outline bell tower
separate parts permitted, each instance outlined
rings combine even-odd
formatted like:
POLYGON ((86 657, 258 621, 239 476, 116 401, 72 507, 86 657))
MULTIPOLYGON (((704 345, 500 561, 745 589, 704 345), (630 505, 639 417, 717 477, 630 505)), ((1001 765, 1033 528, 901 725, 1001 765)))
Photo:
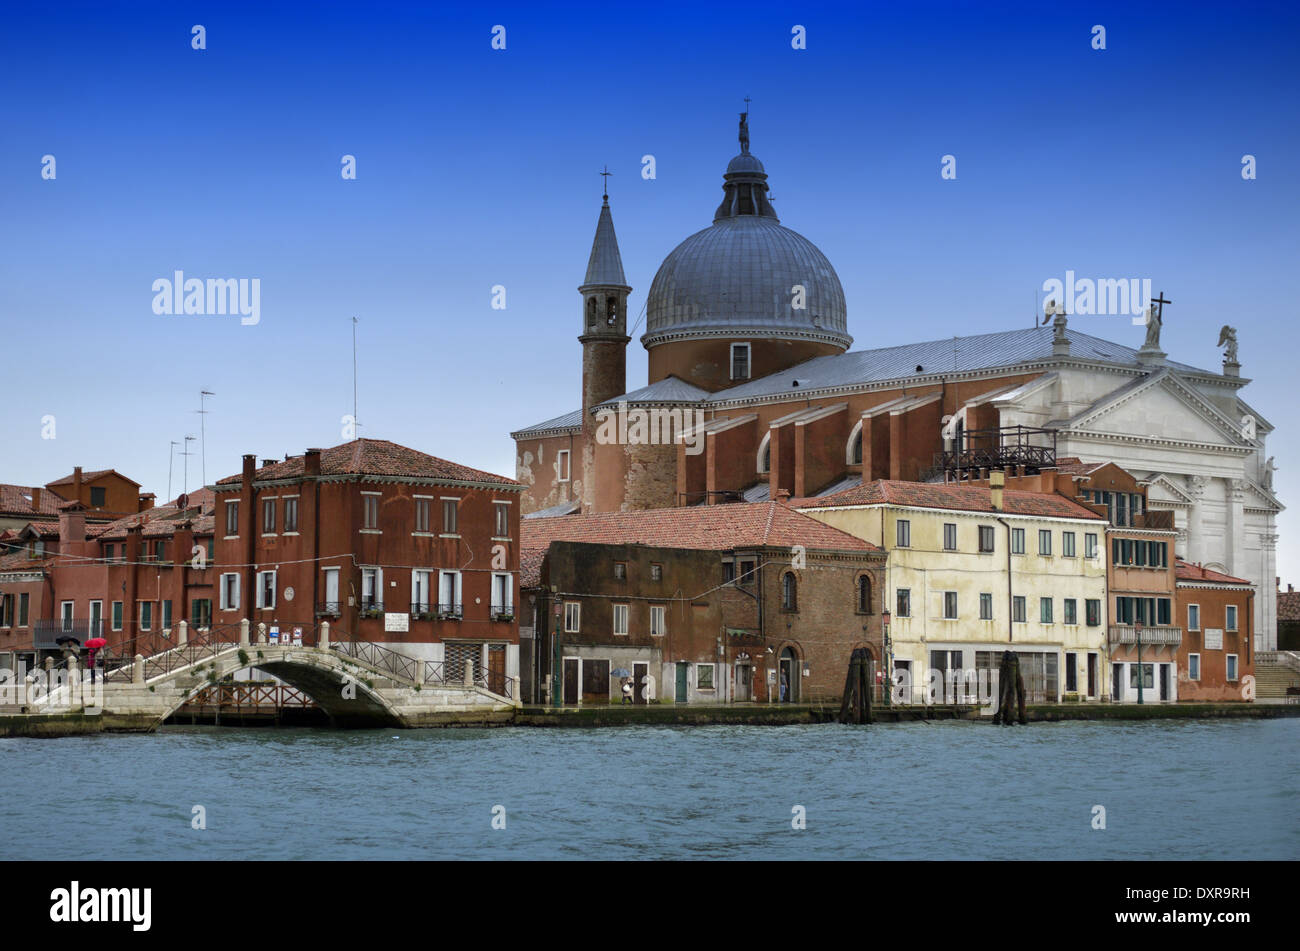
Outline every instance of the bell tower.
POLYGON ((593 406, 626 392, 626 348, 631 338, 627 335, 627 300, 632 289, 626 282, 608 200, 605 193, 584 282, 578 289, 583 299, 583 331, 578 339, 583 348, 582 401, 584 433, 595 430, 589 415, 593 406))

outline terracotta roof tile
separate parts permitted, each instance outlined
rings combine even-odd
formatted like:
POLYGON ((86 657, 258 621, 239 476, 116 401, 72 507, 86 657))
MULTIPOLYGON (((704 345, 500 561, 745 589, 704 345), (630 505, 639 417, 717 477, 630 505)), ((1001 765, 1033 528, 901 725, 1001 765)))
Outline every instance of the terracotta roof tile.
MULTIPOLYGON (((990 488, 981 486, 878 480, 833 495, 804 501, 799 508, 806 509, 843 506, 888 504, 898 506, 960 510, 992 513, 990 488)), ((1105 521, 1104 517, 1062 495, 1007 489, 1004 493, 1004 512, 1016 515, 1075 518, 1105 521)))
POLYGON ((872 552, 882 551, 877 546, 811 518, 777 502, 738 503, 638 511, 576 515, 521 521, 522 549, 545 550, 553 540, 610 544, 643 544, 655 547, 697 549, 724 551, 737 548, 803 546, 809 549, 872 552))
POLYGON ((1186 562, 1178 558, 1176 562, 1176 579, 1181 580, 1228 584, 1253 585, 1249 580, 1239 578, 1206 568, 1199 564, 1186 562))
POLYGON ((59 506, 66 500, 46 488, 40 490, 39 512, 32 508, 33 487, 8 484, 0 484, 0 515, 22 517, 36 517, 42 515, 57 516, 59 506))
POLYGON ((1300 591, 1291 591, 1283 592, 1279 591, 1277 605, 1277 620, 1282 621, 1300 621, 1300 591))
MULTIPOLYGON (((511 486, 522 485, 513 479, 465 466, 384 440, 359 439, 321 451, 321 475, 366 475, 438 479, 462 482, 485 482, 511 486)), ((257 469, 254 476, 257 482, 302 477, 305 457, 301 455, 257 469)), ((239 485, 242 481, 242 473, 220 479, 216 485, 239 485)))

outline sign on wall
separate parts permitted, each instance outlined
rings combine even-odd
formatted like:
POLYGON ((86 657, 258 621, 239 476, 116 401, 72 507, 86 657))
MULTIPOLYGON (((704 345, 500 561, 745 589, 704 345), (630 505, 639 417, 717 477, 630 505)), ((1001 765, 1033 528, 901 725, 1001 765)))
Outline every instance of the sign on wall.
POLYGON ((1204 645, 1206 650, 1210 649, 1221 650, 1223 647, 1223 629, 1206 628, 1204 632, 1204 645))
POLYGON ((385 632, 409 632, 409 614, 405 613, 391 612, 386 612, 384 616, 384 628, 385 632))

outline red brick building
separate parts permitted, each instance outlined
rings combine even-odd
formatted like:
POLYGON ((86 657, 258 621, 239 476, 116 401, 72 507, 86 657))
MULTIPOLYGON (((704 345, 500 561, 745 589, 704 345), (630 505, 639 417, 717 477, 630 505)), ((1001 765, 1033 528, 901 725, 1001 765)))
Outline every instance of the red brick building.
POLYGON ((245 619, 289 633, 296 626, 309 638, 319 621, 331 621, 336 639, 351 636, 382 644, 416 658, 448 662, 448 677, 468 659, 492 681, 518 676, 518 657, 519 483, 383 440, 360 439, 328 449, 309 449, 302 455, 256 465, 255 456, 245 455, 242 473, 216 482, 216 591, 213 611, 217 624, 245 619))
POLYGON ((1185 629, 1178 653, 1179 696, 1182 700, 1239 701, 1254 698, 1243 689, 1248 677, 1253 681, 1255 670, 1252 627, 1254 587, 1249 581, 1208 569, 1200 565, 1177 560, 1177 615, 1185 629))
POLYGON ((68 635, 82 642, 93 636, 105 636, 112 650, 122 653, 151 652, 168 643, 165 632, 183 618, 198 628, 210 625, 213 584, 211 492, 192 494, 184 508, 174 503, 145 510, 110 522, 90 522, 85 504, 75 500, 60 505, 57 522, 35 521, 14 533, 11 542, 17 549, 0 559, 0 666, 33 665, 47 657, 61 654, 57 639, 68 635))
POLYGON ((550 697, 548 685, 558 679, 564 703, 618 702, 622 677, 611 672, 625 669, 635 682, 635 701, 716 703, 837 700, 841 695, 852 650, 864 646, 878 662, 881 653, 881 600, 885 555, 878 547, 800 514, 781 502, 770 502, 532 519, 523 522, 529 617, 534 634, 535 703, 550 697))

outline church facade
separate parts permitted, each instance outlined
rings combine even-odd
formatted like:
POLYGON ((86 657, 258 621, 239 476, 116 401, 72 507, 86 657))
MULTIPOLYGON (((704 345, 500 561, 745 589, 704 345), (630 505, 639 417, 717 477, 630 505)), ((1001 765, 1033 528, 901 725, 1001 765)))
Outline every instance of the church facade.
POLYGON ((1056 457, 1115 463, 1147 484, 1149 508, 1173 512, 1177 557, 1254 583, 1256 650, 1276 649, 1276 516, 1283 508, 1273 492, 1268 421, 1244 401, 1234 330, 1224 327, 1228 350, 1218 371, 1176 362, 1160 349, 1161 314, 1150 311, 1147 339, 1139 350, 1072 328, 1060 311, 1051 325, 853 351, 843 290, 833 266, 812 242, 780 223, 768 197, 766 168, 748 149, 747 117, 742 116, 741 152, 725 167, 722 201, 710 226, 686 238, 664 261, 650 284, 642 343, 648 354, 648 386, 626 390, 627 309, 629 294, 607 196, 600 211, 582 294, 582 388, 578 409, 516 431, 516 478, 523 483, 522 512, 530 517, 821 496, 875 479, 948 481, 986 476, 990 467, 1022 472, 1051 467, 1056 457))

